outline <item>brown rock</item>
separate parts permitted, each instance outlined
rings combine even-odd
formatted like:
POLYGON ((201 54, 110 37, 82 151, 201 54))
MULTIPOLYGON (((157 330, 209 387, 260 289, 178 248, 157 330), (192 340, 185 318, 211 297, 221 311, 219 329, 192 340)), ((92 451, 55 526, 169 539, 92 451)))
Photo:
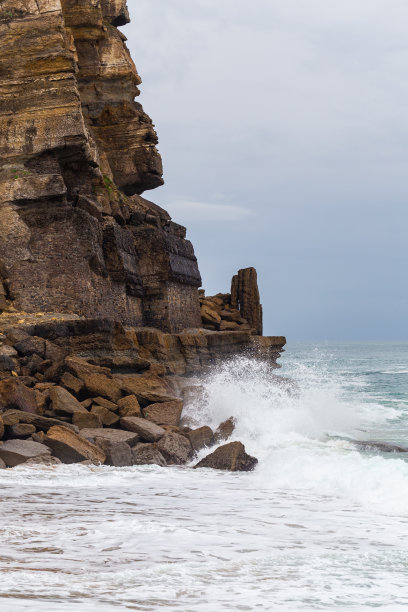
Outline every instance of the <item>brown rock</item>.
POLYGON ((148 443, 143 444, 137 444, 134 448, 132 453, 133 455, 133 465, 158 465, 163 467, 167 465, 166 461, 161 453, 154 444, 148 443))
POLYGON ((102 421, 99 415, 91 412, 82 413, 78 412, 73 414, 72 423, 80 430, 87 428, 102 428, 102 421))
POLYGON ((195 451, 199 451, 205 447, 210 447, 213 443, 213 432, 211 428, 207 426, 205 426, 192 430, 186 433, 186 437, 188 438, 192 447, 195 451))
POLYGON ((14 346, 19 353, 24 356, 29 356, 35 354, 39 355, 43 360, 45 357, 45 339, 33 336, 29 336, 21 341, 16 343, 14 346))
POLYGON ((252 471, 258 462, 256 458, 246 454, 244 445, 240 442, 232 442, 219 447, 215 451, 208 455, 197 464, 194 468, 211 468, 220 470, 237 471, 252 471))
POLYGON ((37 431, 34 425, 30 424, 20 423, 16 423, 18 424, 13 425, 8 428, 7 433, 8 437, 13 438, 24 439, 29 437, 37 431))
POLYGON ((4 435, 5 428, 3 419, 1 415, 0 416, 0 439, 2 439, 4 435))
POLYGON ((94 405, 91 410, 91 413, 97 416, 101 421, 104 426, 109 427, 113 425, 118 423, 120 419, 118 415, 117 415, 109 409, 102 406, 94 405))
POLYGON ((176 433, 170 432, 166 432, 164 436, 157 442, 157 447, 158 449, 166 460, 168 464, 176 464, 178 465, 186 463, 192 455, 192 448, 189 440, 185 437, 176 433))
POLYGON ((64 463, 72 463, 89 460, 96 464, 105 462, 105 455, 103 451, 80 435, 76 434, 65 427, 53 426, 47 433, 44 439, 44 443, 51 449, 53 455, 60 459, 64 463))
POLYGON ((7 467, 14 467, 32 458, 50 454, 49 449, 45 445, 29 440, 8 440, 0 445, 0 458, 6 463, 7 467))
POLYGON ((95 397, 97 398, 93 398, 93 403, 99 406, 101 406, 108 409, 112 412, 118 412, 118 404, 112 402, 102 397, 95 397))
POLYGON ((137 433, 140 437, 140 438, 149 442, 157 442, 165 434, 165 430, 161 427, 152 422, 142 418, 132 417, 123 417, 120 421, 121 427, 127 430, 137 433))
POLYGON ((250 327, 254 329, 256 334, 262 336, 262 307, 260 303, 260 299, 257 281, 257 274, 255 269, 251 267, 239 270, 237 275, 233 277, 231 288, 231 306, 239 309, 241 315, 248 323, 250 327))
POLYGON ((65 415, 72 415, 76 413, 87 413, 86 409, 82 406, 78 400, 64 388, 59 386, 51 387, 49 392, 53 410, 56 414, 65 415))
POLYGON ((95 437, 95 444, 106 454, 105 464, 108 465, 118 467, 124 467, 133 465, 132 448, 125 442, 113 442, 107 438, 99 437, 95 437))
POLYGON ((144 417, 157 424, 158 425, 168 425, 178 427, 180 423, 180 419, 183 407, 183 404, 181 400, 175 400, 171 402, 165 402, 152 404, 143 409, 144 417))
POLYGON ((84 387, 84 383, 80 379, 73 375, 69 372, 65 372, 61 378, 61 385, 70 392, 76 396, 82 391, 84 387))
POLYGON ((91 374, 87 375, 84 375, 83 380, 87 392, 92 396, 99 395, 107 398, 113 402, 116 402, 120 399, 121 395, 120 389, 116 382, 104 374, 91 374))
POLYGON ((235 418, 231 417, 220 424, 214 434, 214 443, 217 443, 221 441, 227 440, 232 434, 235 428, 235 418))
POLYGON ((40 465, 51 466, 60 465, 63 463, 56 457, 51 456, 53 455, 40 455, 27 460, 25 463, 26 466, 33 465, 33 466, 40 465))
POLYGON ((202 305, 200 311, 202 320, 204 324, 210 324, 218 326, 221 322, 221 317, 217 310, 208 303, 202 305))
POLYGON ((0 381, 0 406, 4 409, 16 409, 27 412, 36 413, 37 409, 37 400, 35 391, 27 387, 17 378, 8 378, 0 381))
POLYGON ((16 410, 8 410, 2 414, 5 425, 11 426, 20 423, 26 423, 34 425, 38 429, 44 431, 48 431, 49 428, 55 425, 63 426, 75 432, 78 432, 78 428, 74 425, 62 421, 58 419, 46 417, 41 415, 36 415, 16 410))
POLYGON ((112 443, 125 442, 132 447, 139 442, 140 438, 138 434, 134 432, 127 431, 119 429, 114 429, 104 428, 102 429, 92 428, 81 429, 80 434, 81 436, 87 439, 103 438, 108 440, 112 442, 112 443))
POLYGON ((147 373, 140 375, 114 375, 114 378, 124 393, 128 395, 135 395, 142 406, 151 403, 172 401, 176 399, 170 386, 161 378, 154 374, 147 373))
POLYGON ((235 322, 222 320, 220 324, 219 329, 219 331, 235 331, 240 329, 240 325, 235 322))
POLYGON ((118 402, 119 410, 119 414, 121 417, 130 416, 135 416, 141 418, 142 416, 141 407, 135 395, 129 395, 120 399, 118 402))

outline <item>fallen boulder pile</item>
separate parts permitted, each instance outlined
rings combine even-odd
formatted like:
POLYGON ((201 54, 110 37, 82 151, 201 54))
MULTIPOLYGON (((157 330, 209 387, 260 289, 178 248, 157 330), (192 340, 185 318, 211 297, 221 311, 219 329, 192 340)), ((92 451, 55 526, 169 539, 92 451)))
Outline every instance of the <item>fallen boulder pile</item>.
MULTIPOLYGON (((3 368, 0 372, 0 468, 11 468, 21 464, 41 464, 73 463, 102 464, 119 467, 149 464, 163 466, 188 464, 201 451, 228 439, 234 431, 234 422, 232 418, 222 423, 215 432, 208 426, 192 429, 182 424, 183 401, 178 397, 164 369, 147 361, 139 372, 125 372, 98 365, 76 355, 65 356, 52 341, 29 335, 15 328, 0 348, 3 359, 3 368)), ((210 467, 226 470, 252 470, 258 460, 249 456, 240 442, 232 442, 218 448, 194 467, 210 467)))

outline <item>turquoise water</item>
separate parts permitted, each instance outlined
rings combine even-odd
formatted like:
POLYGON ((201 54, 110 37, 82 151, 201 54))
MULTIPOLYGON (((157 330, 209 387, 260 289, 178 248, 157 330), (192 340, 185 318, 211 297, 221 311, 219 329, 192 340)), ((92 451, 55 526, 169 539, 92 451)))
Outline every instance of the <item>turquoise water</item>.
POLYGON ((149 612, 159 610, 175 612, 356 610, 403 610, 408 608, 408 453, 382 453, 374 448, 362 450, 356 441, 373 440, 408 445, 408 344, 291 344, 281 358, 282 368, 277 372, 264 363, 244 358, 235 359, 199 381, 205 388, 204 398, 186 407, 183 415, 192 423, 216 425, 233 415, 237 421, 233 439, 244 441, 247 451, 260 459, 255 472, 245 474, 151 466, 124 468, 73 466, 19 468, 0 471, 1 502, 0 543, 0 610, 100 612, 121 609, 149 612))

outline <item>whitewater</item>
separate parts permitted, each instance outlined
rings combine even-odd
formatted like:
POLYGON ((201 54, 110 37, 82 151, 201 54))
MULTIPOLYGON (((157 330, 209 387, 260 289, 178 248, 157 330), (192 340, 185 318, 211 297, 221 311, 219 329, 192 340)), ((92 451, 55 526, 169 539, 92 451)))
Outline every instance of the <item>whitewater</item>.
POLYGON ((408 453, 384 453, 375 448, 358 446, 358 441, 379 441, 408 447, 408 344, 291 344, 281 358, 282 369, 273 369, 266 363, 244 357, 232 360, 196 382, 204 392, 185 407, 184 417, 190 424, 217 426, 232 415, 237 423, 232 439, 244 442, 247 452, 260 460, 253 473, 229 473, 184 467, 137 466, 126 468, 74 465, 23 467, 0 471, 0 610, 5 611, 104 611, 120 609, 145 611, 162 610, 175 611, 330 610, 400 610, 408 605, 408 453))

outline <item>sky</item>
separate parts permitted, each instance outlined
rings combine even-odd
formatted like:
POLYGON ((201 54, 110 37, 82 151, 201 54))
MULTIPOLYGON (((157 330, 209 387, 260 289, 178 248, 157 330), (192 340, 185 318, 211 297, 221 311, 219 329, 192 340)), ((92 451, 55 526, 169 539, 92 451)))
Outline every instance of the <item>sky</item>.
POLYGON ((164 167, 165 186, 143 195, 167 209, 175 221, 188 227, 188 238, 193 242, 207 295, 229 291, 231 277, 240 267, 256 267, 264 310, 264 334, 287 336, 289 340, 408 340, 407 308, 408 148, 408 3, 404 0, 140 0, 128 0, 132 23, 122 28, 142 80, 140 101, 156 125, 164 167))

